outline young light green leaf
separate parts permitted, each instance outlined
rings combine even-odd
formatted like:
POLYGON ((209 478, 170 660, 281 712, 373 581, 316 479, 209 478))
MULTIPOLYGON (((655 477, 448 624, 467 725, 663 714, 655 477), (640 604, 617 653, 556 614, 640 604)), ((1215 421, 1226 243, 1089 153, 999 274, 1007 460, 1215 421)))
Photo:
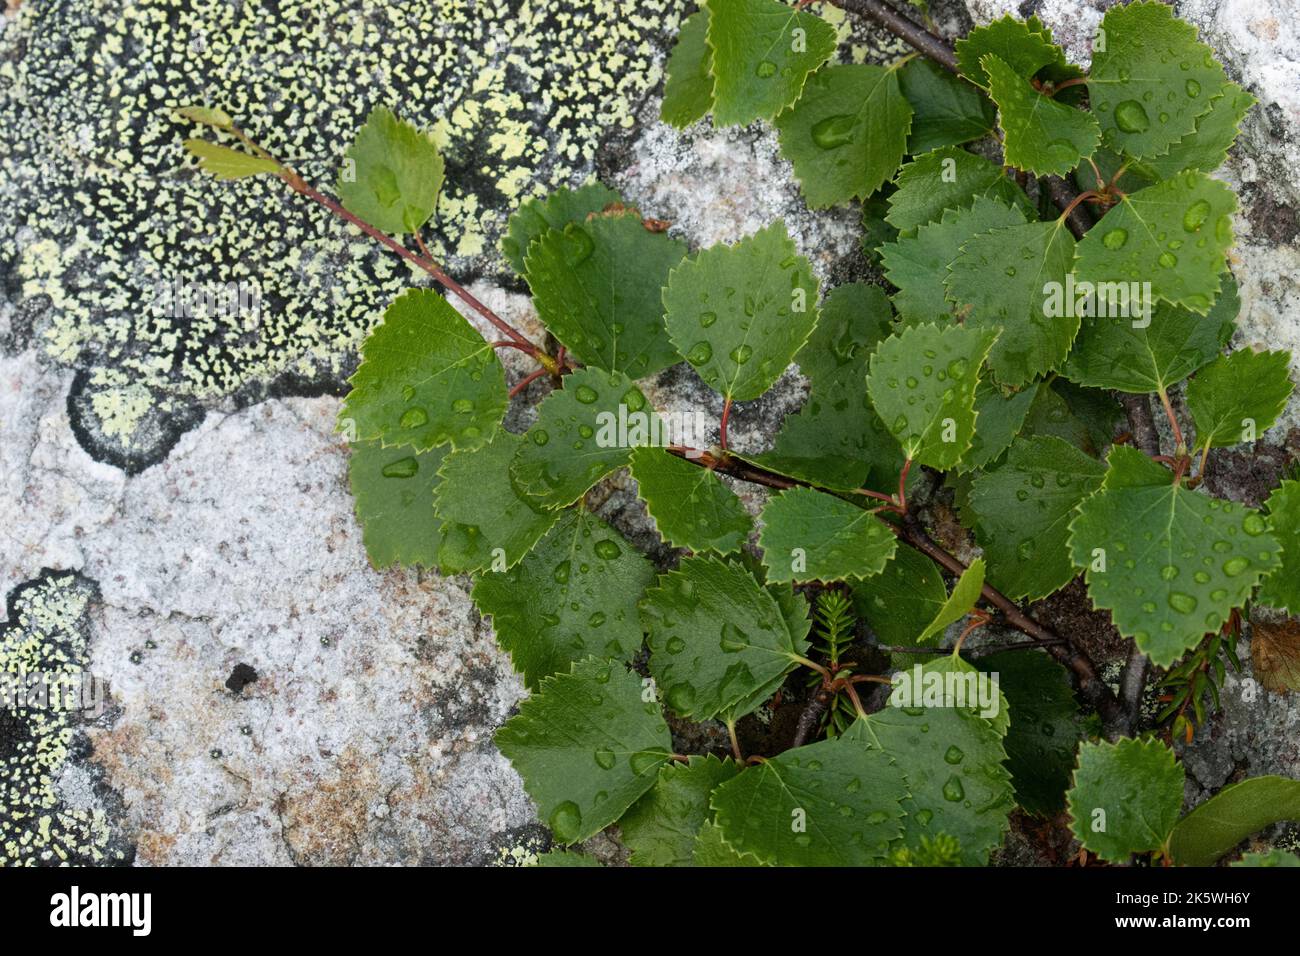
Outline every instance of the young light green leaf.
POLYGON ((1171 856, 1177 865, 1199 867, 1210 866, 1252 834, 1281 821, 1300 821, 1300 781, 1270 775, 1251 778, 1226 786, 1217 794, 1196 807, 1174 826, 1169 842, 1171 856))
POLYGON ((757 398, 776 381, 808 338, 817 321, 818 283, 807 260, 798 254, 782 220, 733 246, 714 245, 673 269, 663 293, 667 330, 673 344, 712 389, 737 402, 757 398))
POLYGON ((339 413, 339 429, 359 441, 378 439, 384 446, 407 445, 421 452, 449 442, 455 449, 470 448, 482 443, 502 420, 508 403, 503 369, 492 347, 441 295, 430 289, 411 289, 395 300, 388 308, 381 323, 373 329, 362 346, 362 362, 349 381, 352 387, 339 413))
POLYGON ((553 850, 537 856, 536 861, 532 866, 547 868, 566 868, 577 867, 582 868, 603 867, 599 860, 583 853, 560 850, 553 850))
POLYGON ((1005 173, 1003 169, 984 158, 957 147, 942 147, 915 158, 900 169, 897 178, 897 189, 890 197, 886 220, 900 230, 908 230, 947 218, 948 214, 970 206, 978 197, 988 197, 1002 206, 1015 206, 1025 213, 1034 212, 1024 193, 1005 173))
POLYGON ((481 614, 491 615, 498 642, 511 656, 512 662, 529 688, 535 690, 542 678, 568 670, 571 663, 592 656, 628 661, 641 647, 642 635, 637 603, 656 574, 650 561, 601 520, 580 510, 568 510, 529 554, 511 570, 483 572, 471 594, 481 614))
POLYGON ((588 367, 565 375, 562 388, 552 392, 539 405, 536 423, 529 429, 510 468, 517 487, 536 504, 548 508, 563 507, 575 501, 602 478, 628 462, 634 444, 645 443, 660 427, 654 412, 636 386, 624 374, 588 367), (621 421, 627 426, 624 436, 619 434, 621 421), (633 425, 637 426, 638 434, 633 434, 633 425))
POLYGON ((1257 598, 1259 602, 1276 609, 1290 612, 1294 616, 1300 616, 1300 481, 1286 480, 1272 492, 1265 504, 1270 529, 1282 545, 1281 564, 1263 580, 1257 598))
POLYGON ((659 768, 673 755, 670 733, 656 702, 642 700, 642 680, 620 663, 590 658, 573 665, 571 671, 543 679, 539 692, 521 703, 519 712, 495 733, 496 746, 512 763, 558 843, 569 845, 586 839, 620 818, 623 812, 655 784, 659 768))
POLYGON ((726 554, 739 550, 752 530, 752 519, 737 497, 712 470, 685 461, 660 448, 644 447, 633 450, 630 462, 632 475, 638 483, 639 494, 662 537, 675 547, 726 554))
POLYGON ((395 564, 436 567, 441 526, 432 508, 433 489, 438 480, 437 471, 448 449, 442 447, 421 453, 404 446, 384 448, 377 440, 351 444, 349 461, 349 480, 368 558, 373 567, 380 570, 395 564))
POLYGON ((621 196, 615 191, 594 181, 573 190, 566 188, 557 189, 544 199, 536 198, 525 200, 509 219, 507 233, 500 241, 500 250, 517 274, 523 275, 525 271, 525 259, 532 242, 550 230, 562 231, 569 223, 585 221, 588 216, 621 203, 621 196))
POLYGON ((197 158, 201 169, 223 180, 232 180, 263 173, 277 174, 282 170, 278 163, 271 160, 200 139, 186 139, 183 144, 186 150, 197 158))
POLYGON ((1230 275, 1207 317, 1167 303, 1158 304, 1148 317, 1125 315, 1136 310, 1121 303, 1137 301, 1137 297, 1128 298, 1123 284, 1094 290, 1093 302, 1119 303, 1120 307, 1105 306, 1110 316, 1084 318, 1072 351, 1063 368, 1063 374, 1078 385, 1141 394, 1153 393, 1170 388, 1217 357, 1231 336, 1240 304, 1235 282, 1230 275))
POLYGON ((1100 137, 1098 122, 1092 114, 1057 101, 1039 91, 998 56, 989 53, 980 61, 989 79, 990 96, 999 108, 999 122, 1004 134, 1004 160, 1010 165, 1040 175, 1064 175, 1095 150, 1100 137))
POLYGON ((623 211, 609 214, 589 216, 583 223, 571 222, 561 230, 546 231, 527 250, 525 272, 539 315, 549 331, 581 361, 611 371, 620 371, 632 378, 643 378, 681 360, 664 333, 661 291, 671 271, 686 255, 686 244, 647 229, 637 213, 623 211))
POLYGON ((944 470, 956 465, 970 446, 975 426, 974 397, 980 369, 997 333, 955 325, 946 327, 925 324, 907 328, 885 340, 871 358, 868 391, 876 411, 898 441, 906 457, 916 463, 944 470))
POLYGON ((1198 447, 1220 447, 1243 442, 1252 442, 1275 423, 1285 407, 1294 387, 1289 377, 1290 353, 1282 351, 1255 352, 1249 349, 1239 349, 1203 367, 1189 383, 1186 390, 1186 402, 1196 427, 1196 443, 1198 447))
POLYGON ((1025 218, 1017 208, 985 197, 977 197, 969 208, 945 211, 941 221, 920 226, 912 236, 901 236, 897 241, 881 246, 882 265, 890 282, 899 288, 892 300, 904 324, 935 322, 948 323, 953 310, 945 296, 944 283, 948 276, 948 267, 959 254, 962 245, 974 235, 995 229, 1024 224, 1025 218))
POLYGON ((948 626, 962 619, 974 608, 980 597, 985 579, 985 565, 982 558, 977 558, 970 563, 954 584, 952 591, 930 621, 915 639, 916 644, 923 645, 930 643, 933 638, 941 637, 948 626))
POLYGON ((940 147, 957 145, 988 136, 996 125, 996 112, 991 102, 976 88, 924 57, 918 57, 908 61, 898 72, 902 93, 913 109, 912 125, 907 142, 907 153, 917 156, 940 147))
POLYGON ((997 675, 999 688, 1007 700, 1011 723, 1004 742, 1008 757, 1006 765, 1011 774, 1017 802, 1025 811, 1046 818, 1053 817, 1065 808, 1065 792, 1070 785, 1081 728, 1077 705, 1068 672, 1045 652, 1017 650, 990 655, 978 659, 981 671, 997 675))
POLYGON ((985 55, 993 54, 1010 67, 1015 75, 1028 79, 1050 64, 1056 64, 1064 69, 1066 63, 1063 51, 1053 43, 1051 33, 1035 15, 1023 20, 1007 15, 998 20, 976 27, 954 45, 959 72, 978 86, 988 88, 989 80, 981 61, 985 55))
POLYGON ((649 670, 663 691, 665 703, 676 715, 700 720, 716 717, 753 692, 792 670, 808 642, 792 638, 782 609, 774 597, 744 568, 709 555, 684 558, 677 570, 661 575, 658 585, 649 589, 640 605, 650 653, 649 670))
POLYGON ((1209 47, 1197 40, 1197 28, 1175 17, 1171 8, 1162 2, 1138 2, 1110 8, 1101 22, 1106 44, 1094 50, 1088 84, 1092 108, 1099 120, 1106 144, 1138 160, 1167 153, 1173 144, 1195 130, 1197 118, 1209 110, 1211 99, 1223 93, 1228 78, 1209 47))
POLYGON ((1265 520, 1255 510, 1190 491, 1174 483, 1170 471, 1133 448, 1116 445, 1110 452, 1108 469, 1102 488, 1081 504, 1070 526, 1071 560, 1085 572, 1089 593, 1096 607, 1111 610, 1114 624, 1159 666, 1167 667, 1208 633, 1219 630, 1232 609, 1243 606, 1257 582, 1279 564, 1277 540, 1268 532, 1265 520))
POLYGON ((712 755, 690 757, 687 763, 673 763, 661 768, 656 785, 628 810, 619 823, 623 841, 631 850, 630 863, 639 866, 693 866, 697 836, 704 825, 712 820, 713 815, 709 803, 711 795, 716 788, 741 772, 740 766, 730 759, 721 760, 712 755))
POLYGON ((1040 386, 1034 383, 1017 392, 1007 392, 988 379, 982 379, 976 391, 975 406, 977 426, 970 449, 954 470, 961 475, 989 465, 1000 457, 1020 432, 1028 416, 1040 386))
POLYGON ((350 212, 384 232, 395 234, 416 233, 432 216, 443 181, 445 164, 430 135, 399 119, 388 108, 376 107, 369 115, 346 154, 337 187, 343 206, 350 212))
POLYGON ((995 229, 969 238, 949 267, 945 283, 947 295, 968 328, 1002 329, 987 359, 994 378, 1003 385, 1018 387, 1064 363, 1081 323, 1077 314, 1054 313, 1044 291, 1053 285, 1064 288, 1075 261, 1075 242, 1062 219, 1045 222, 1034 222, 995 229))
POLYGON ((861 721, 836 738, 789 750, 741 773, 715 790, 712 804, 723 839, 735 849, 773 865, 828 866, 865 866, 882 859, 903 831, 903 800, 909 793, 902 772, 885 752, 868 744, 861 721))
POLYGON ((865 199, 893 176, 904 156, 913 110, 901 92, 897 70, 871 65, 855 64, 828 66, 812 76, 798 102, 775 119, 783 155, 791 161, 807 202, 813 208, 829 206, 857 197, 865 199))
POLYGON ((220 108, 197 105, 176 108, 174 112, 177 117, 184 120, 225 130, 233 129, 234 123, 233 118, 224 110, 220 108))
POLYGON ((518 563, 557 520, 559 512, 536 507, 517 490, 510 477, 510 465, 525 437, 498 429, 487 443, 477 448, 456 450, 444 460, 439 471, 440 482, 434 488, 434 511, 442 523, 438 562, 445 573, 456 573, 489 569, 503 572, 518 563))
POLYGON ((1014 441, 1004 464, 975 478, 968 504, 977 521, 975 534, 992 568, 992 583, 1014 600, 1039 600, 1067 584, 1077 574, 1067 546, 1069 524, 1079 503, 1099 488, 1106 471, 1104 466, 1060 438, 1046 436, 1014 441))
POLYGON ((714 79, 711 72, 712 58, 706 40, 709 21, 708 9, 706 5, 682 21, 676 43, 668 59, 660 119, 679 129, 688 126, 704 117, 712 107, 714 79))
POLYGON ((714 120, 719 126, 744 125, 761 118, 771 119, 799 98, 807 77, 834 54, 837 39, 835 29, 814 14, 797 10, 778 0, 706 0, 709 16, 707 38, 713 61, 714 89, 714 120))
POLYGON ((1239 131, 1241 122, 1257 99, 1233 82, 1227 82, 1223 94, 1212 98, 1209 111, 1196 119, 1196 130, 1174 143, 1167 153, 1147 158, 1136 164, 1139 171, 1154 180, 1172 178, 1182 170, 1195 169, 1211 172, 1221 166, 1239 131))
MULTIPOLYGON (((989 720, 971 714, 966 708, 947 706, 895 706, 891 704, 867 717, 864 728, 872 744, 904 767, 909 796, 903 803, 907 814, 902 845, 918 849, 923 838, 945 833, 959 841, 963 866, 986 866, 990 851, 1002 843, 1014 803, 1010 774, 1003 765, 1007 756, 1000 733, 989 720)), ((933 661, 920 669, 925 673, 937 669, 933 661)))
POLYGON ((1199 171, 1189 171, 1126 196, 1078 243, 1077 279, 1095 283, 1129 283, 1136 280, 1149 281, 1153 296, 1205 315, 1219 293, 1228 249, 1233 243, 1232 214, 1237 208, 1236 196, 1228 186, 1199 171))
POLYGON ((852 583, 855 609, 868 623, 881 643, 897 645, 915 644, 918 636, 937 615, 948 599, 948 592, 938 566, 927 556, 909 547, 899 548, 879 575, 852 583))
POLYGON ((803 487, 794 487, 771 497, 761 513, 763 526, 759 540, 769 581, 834 581, 868 577, 880 573, 897 548, 897 538, 872 512, 834 496, 803 487))
POLYGON ((1161 849, 1178 819, 1183 800, 1184 771, 1170 748, 1160 741, 1122 738, 1115 744, 1086 742, 1081 745, 1072 785, 1066 796, 1072 831, 1083 846, 1108 862, 1127 863, 1131 854, 1161 849))

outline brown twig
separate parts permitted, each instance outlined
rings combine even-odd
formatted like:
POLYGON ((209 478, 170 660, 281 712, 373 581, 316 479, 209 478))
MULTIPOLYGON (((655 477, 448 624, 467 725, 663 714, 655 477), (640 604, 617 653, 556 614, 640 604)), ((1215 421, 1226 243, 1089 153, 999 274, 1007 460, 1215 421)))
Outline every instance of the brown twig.
POLYGON ((907 17, 882 0, 827 0, 832 4, 850 12, 862 15, 902 39, 920 52, 952 72, 957 72, 957 61, 953 49, 948 42, 907 17))

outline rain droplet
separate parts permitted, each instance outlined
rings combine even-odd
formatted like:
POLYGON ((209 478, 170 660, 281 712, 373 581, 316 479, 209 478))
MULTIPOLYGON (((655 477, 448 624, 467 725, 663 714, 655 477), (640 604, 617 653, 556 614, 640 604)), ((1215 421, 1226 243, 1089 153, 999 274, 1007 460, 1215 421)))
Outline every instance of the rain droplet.
POLYGON ((549 822, 550 827, 557 841, 563 843, 570 843, 576 841, 581 832, 581 812, 578 806, 571 801, 564 801, 555 808, 550 817, 549 822))
POLYGON ((535 444, 539 446, 543 446, 547 444, 550 437, 548 433, 545 429, 538 429, 532 432, 532 439, 535 444))
POLYGON ((1167 251, 1162 253, 1158 258, 1158 262, 1161 267, 1167 268, 1171 268, 1177 265, 1179 259, 1172 253, 1167 251))
POLYGON ((1238 556, 1230 559, 1223 564, 1223 572, 1230 577, 1235 577, 1247 569, 1250 564, 1249 560, 1244 557, 1238 556))
POLYGON ((1193 233, 1200 229, 1207 219, 1211 211, 1210 203, 1205 200, 1198 200, 1189 207, 1183 216, 1182 223, 1185 232, 1193 233))
POLYGON ((713 325, 717 320, 717 314, 711 311, 707 311, 700 314, 699 321, 702 328, 707 328, 713 325))
POLYGON ((856 121, 855 117, 851 115, 835 115, 820 120, 812 127, 812 139, 817 146, 824 150, 831 150, 850 143, 853 139, 853 132, 856 121))
POLYGON ((1201 85, 1194 79, 1188 78, 1185 83, 1185 89, 1187 94, 1190 98, 1194 98, 1198 97, 1201 91, 1201 85))
POLYGON ((606 748, 602 748, 595 751, 594 758, 596 763, 603 769, 608 770, 613 768, 616 759, 614 753, 610 750, 606 748))
POLYGON ((702 365, 708 362, 712 357, 712 346, 706 341, 700 341, 693 346, 685 356, 688 362, 694 366, 702 365))
MULTIPOLYGON (((402 429, 411 429, 418 428, 428 423, 428 416, 425 410, 417 405, 408 409, 402 415, 399 423, 402 429)), ((473 403, 466 403, 470 405, 469 411, 473 411, 473 403)), ((455 402, 452 407, 455 408, 455 402)))
POLYGON ((944 784, 942 788, 942 792, 945 799, 950 802, 958 802, 964 799, 964 789, 958 776, 952 774, 944 784))
POLYGON ((382 476, 390 478, 410 478, 416 475, 418 471, 418 461, 413 457, 405 457, 386 465, 382 470, 382 476))
POLYGON ((948 764, 955 765, 960 763, 964 758, 964 752, 959 748, 954 745, 949 747, 944 755, 944 759, 948 764))
POLYGON ((585 385, 580 385, 575 392, 575 398, 580 402, 584 404, 591 404, 597 401, 598 397, 598 393, 590 387, 585 385))
POLYGON ((1180 613, 1189 614, 1195 611, 1198 603, 1197 598, 1192 595, 1175 591, 1168 594, 1168 602, 1171 608, 1180 613))
POLYGON ((604 560, 612 560, 620 556, 622 552, 618 544, 612 540, 608 539, 603 539, 594 545, 595 553, 604 560))
POLYGON ((730 351, 730 357, 737 365, 742 365, 748 362, 752 356, 753 350, 748 344, 743 344, 730 351))
POLYGON ((1258 513, 1249 513, 1243 520, 1243 530, 1248 534, 1254 536, 1263 533, 1266 529, 1266 525, 1264 520, 1258 513))
POLYGON ((1116 124, 1121 131, 1128 133, 1139 133, 1145 131, 1149 126, 1149 117, 1143 105, 1135 100, 1125 100, 1116 106, 1114 116, 1116 124))
POLYGON ((665 698, 666 702, 671 709, 680 713, 686 713, 690 711, 695 699, 695 688, 686 682, 676 685, 668 691, 665 698))
POLYGON ((1106 248, 1113 250, 1117 250, 1123 247, 1127 241, 1128 235, 1126 229, 1122 228, 1115 228, 1104 234, 1102 241, 1106 248))
POLYGON ((776 64, 768 60, 762 60, 756 65, 755 72, 758 77, 764 79, 773 77, 777 73, 777 68, 776 64))

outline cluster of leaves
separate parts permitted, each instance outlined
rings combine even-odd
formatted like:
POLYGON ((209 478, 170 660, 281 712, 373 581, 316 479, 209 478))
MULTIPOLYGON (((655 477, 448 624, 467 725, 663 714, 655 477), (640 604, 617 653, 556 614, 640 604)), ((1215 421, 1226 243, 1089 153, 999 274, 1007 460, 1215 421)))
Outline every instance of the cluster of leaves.
MULTIPOLYGON (((800 585, 833 585, 851 601, 882 643, 935 646, 979 601, 987 580, 1015 600, 1050 596, 1082 572, 1095 605, 1110 612, 1116 628, 1160 666, 1172 665, 1255 598, 1281 608, 1299 608, 1300 521, 1295 481, 1275 492, 1264 512, 1202 494, 1182 443, 1166 462, 1112 442, 1116 391, 1159 395, 1195 376, 1185 390, 1198 450, 1252 440, 1279 416, 1291 387, 1288 355, 1224 349, 1239 307, 1226 258, 1235 196, 1207 173, 1220 163, 1250 98, 1228 81, 1209 50, 1159 3, 1110 9, 1091 72, 1085 78, 1036 19, 990 23, 957 44, 960 76, 914 58, 891 67, 831 64, 836 32, 818 17, 774 0, 709 0, 685 24, 669 66, 664 115, 680 125, 710 113, 719 124, 773 119, 810 203, 882 203, 890 237, 873 245, 894 292, 862 283, 825 293, 780 221, 737 243, 692 252, 597 183, 526 202, 512 217, 502 251, 530 292, 570 368, 522 435, 502 425, 510 398, 493 345, 443 298, 430 290, 410 290, 387 310, 366 341, 339 422, 352 441, 351 483, 374 564, 417 564, 474 576, 473 598, 532 693, 497 736, 559 844, 575 844, 618 822, 634 863, 663 865, 979 865, 999 845, 1014 806, 1053 816, 1068 806, 1080 841, 1104 860, 1159 850, 1180 863, 1205 858, 1228 834, 1197 822, 1199 809, 1180 822, 1181 770, 1163 743, 1123 740, 1118 746, 1078 742, 1085 735, 1066 671, 1041 651, 1010 651, 979 660, 979 671, 955 652, 916 666, 917 679, 998 676, 993 712, 939 701, 867 712, 836 699, 823 738, 762 759, 678 754, 668 717, 679 722, 721 721, 733 732, 801 667, 813 666, 825 686, 851 690, 857 665, 843 657, 850 601, 825 598, 816 635, 800 585), (728 405, 763 395, 796 361, 810 386, 805 408, 785 422, 770 450, 749 455, 721 447, 695 458, 657 446, 658 419, 638 381, 684 361, 728 405), (906 514, 909 471, 945 473, 983 555, 949 586, 934 560, 900 543, 895 514, 906 514), (1093 176, 1101 225, 1076 242, 1063 216, 1041 219, 1038 205, 1003 168, 962 145, 997 131, 1007 165, 1026 173, 1093 176), (662 570, 583 504, 600 480, 625 467, 677 566, 662 570), (758 562, 746 550, 756 523, 715 465, 753 467, 788 481, 763 507, 757 523, 758 562)), ((386 111, 375 111, 349 152, 342 204, 352 214, 392 233, 413 233, 432 215, 443 168, 431 139, 386 111)), ((194 151, 213 172, 268 172, 240 166, 210 144, 194 151)))

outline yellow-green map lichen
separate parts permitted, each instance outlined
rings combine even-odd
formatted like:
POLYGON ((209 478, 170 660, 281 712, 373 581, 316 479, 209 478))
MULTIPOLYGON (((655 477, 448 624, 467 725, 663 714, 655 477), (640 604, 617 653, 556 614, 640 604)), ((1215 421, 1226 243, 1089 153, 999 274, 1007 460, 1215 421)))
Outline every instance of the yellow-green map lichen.
POLYGON ((87 657, 88 604, 94 596, 94 587, 85 579, 73 573, 49 574, 15 591, 9 601, 8 623, 0 626, 0 677, 6 688, 0 705, 0 866, 109 864, 123 861, 128 853, 115 843, 107 815, 100 808, 67 807, 59 791, 59 780, 67 764, 89 747, 79 726, 81 711, 67 708, 68 700, 44 702, 25 688, 37 687, 36 676, 60 674, 69 688, 81 684, 87 657))
POLYGON ((118 449, 107 457, 129 468, 146 465, 155 446, 169 446, 167 421, 224 396, 253 400, 278 383, 335 381, 349 369, 355 347, 386 301, 412 278, 404 267, 273 181, 218 183, 197 173, 179 145, 193 130, 174 120, 171 108, 196 103, 223 107, 262 142, 324 187, 333 182, 338 159, 370 108, 383 104, 433 131, 447 159, 447 183, 436 216, 435 250, 463 275, 500 270, 495 240, 519 199, 589 177, 601 138, 631 125, 636 107, 660 80, 664 52, 688 3, 683 0, 480 0, 436 0, 406 4, 331 0, 256 2, 27 0, 0 37, 0 142, 7 159, 0 171, 0 295, 32 316, 34 341, 50 355, 81 370, 70 405, 82 441, 118 449), (190 316, 174 308, 176 290, 252 290, 257 308, 202 308, 190 316))

